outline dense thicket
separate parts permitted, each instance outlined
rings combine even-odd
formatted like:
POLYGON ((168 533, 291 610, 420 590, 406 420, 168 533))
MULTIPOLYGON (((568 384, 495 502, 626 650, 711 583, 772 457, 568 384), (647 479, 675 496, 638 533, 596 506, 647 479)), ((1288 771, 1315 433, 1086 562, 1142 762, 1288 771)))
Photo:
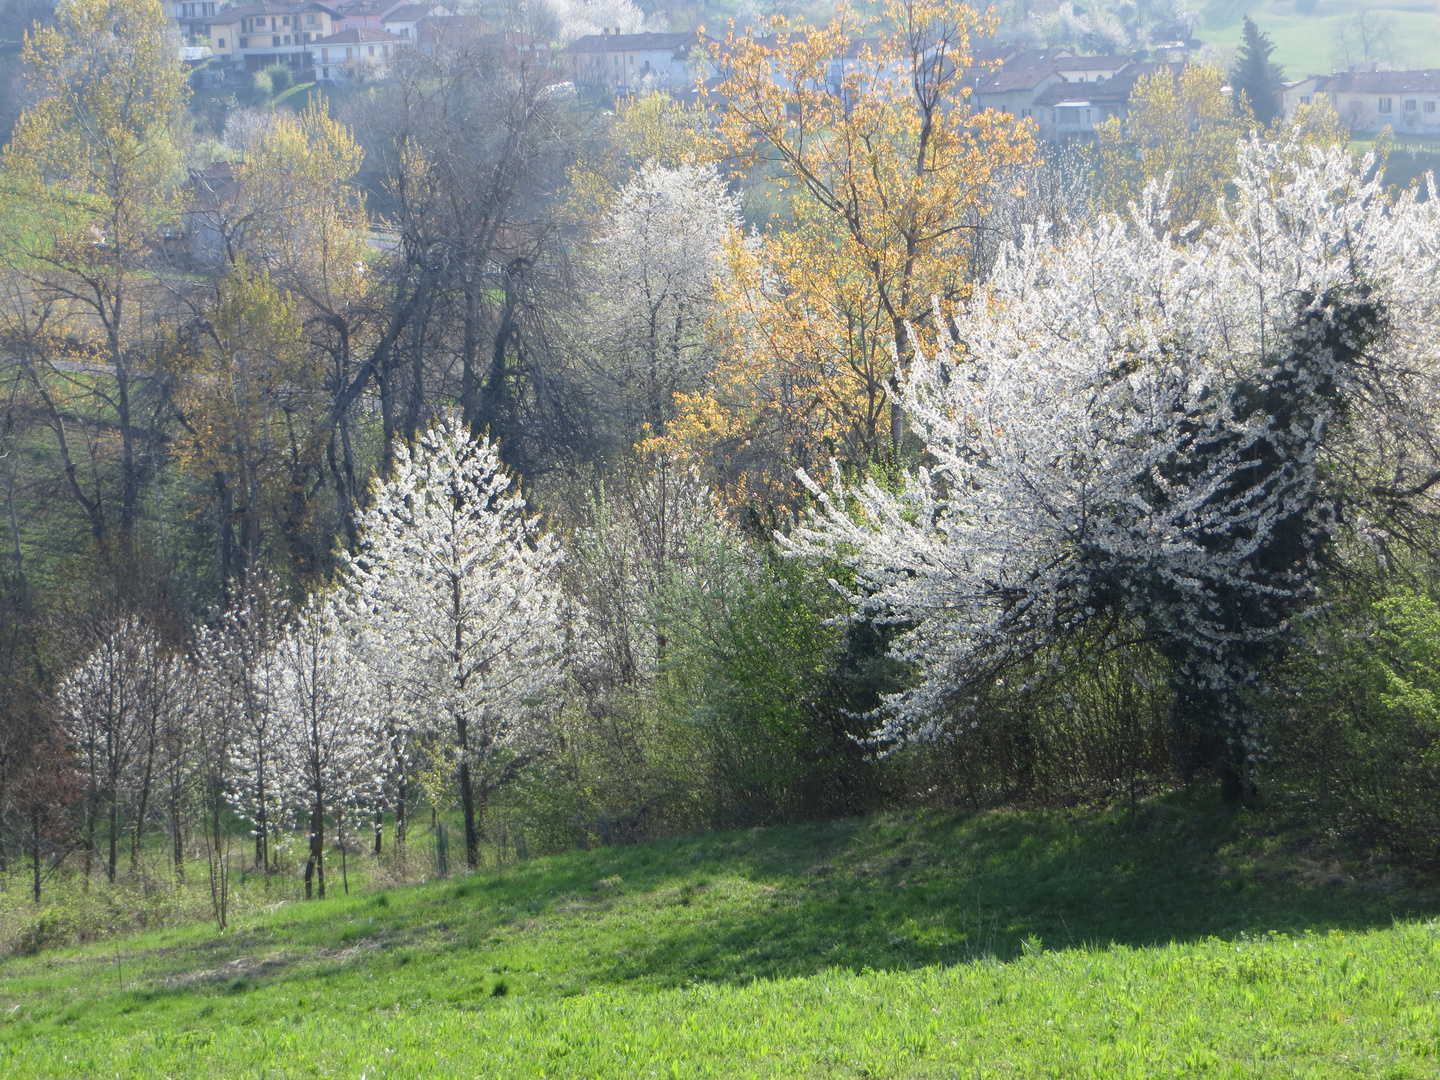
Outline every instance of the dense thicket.
POLYGON ((363 850, 398 877, 447 870, 449 815, 458 811, 465 862, 712 826, 850 814, 898 803, 1134 799, 1165 784, 1223 779, 1227 798, 1271 799, 1420 860, 1436 855, 1433 562, 1440 231, 1426 193, 1388 191, 1322 107, 1258 136, 1209 68, 1154 75, 1092 149, 1040 152, 1029 123, 969 107, 970 48, 998 22, 947 0, 894 0, 878 16, 849 11, 819 32, 711 40, 724 85, 694 108, 663 94, 599 101, 506 57, 483 35, 396 57, 390 78, 256 107, 192 93, 167 53, 155 0, 66 0, 25 48, 33 96, 6 150, 0 195, 0 384, 5 390, 0 604, 0 869, 23 866, 37 900, 52 873, 95 883, 196 878, 223 924, 234 872, 301 880, 321 897, 363 850), (834 55, 852 55, 837 96, 821 76, 834 55), (776 66, 817 77, 776 83, 776 66))

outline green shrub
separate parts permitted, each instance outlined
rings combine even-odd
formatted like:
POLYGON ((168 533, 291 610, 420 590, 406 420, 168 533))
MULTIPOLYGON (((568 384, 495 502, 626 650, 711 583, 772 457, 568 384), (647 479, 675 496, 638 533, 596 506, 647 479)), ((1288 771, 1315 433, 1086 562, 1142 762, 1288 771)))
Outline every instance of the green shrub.
POLYGON ((274 64, 265 69, 263 73, 268 75, 270 82, 270 92, 275 96, 279 96, 293 84, 293 72, 289 67, 281 64, 274 64))
POLYGON ((1309 627, 1287 673, 1291 690, 1274 721, 1270 779, 1275 793, 1315 808, 1336 826, 1360 830, 1370 839, 1407 858, 1432 859, 1440 854, 1440 609, 1429 597, 1406 595, 1384 599, 1364 607, 1337 609, 1309 627))

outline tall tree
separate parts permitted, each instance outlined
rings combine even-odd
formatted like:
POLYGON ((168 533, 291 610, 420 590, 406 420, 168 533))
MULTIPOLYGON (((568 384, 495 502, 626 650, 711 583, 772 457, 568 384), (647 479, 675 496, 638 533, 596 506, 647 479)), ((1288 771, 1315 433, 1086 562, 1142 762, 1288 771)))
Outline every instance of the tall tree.
POLYGON ((348 558, 353 602, 367 622, 372 663, 398 666, 411 701, 430 712, 432 726, 450 738, 460 790, 468 865, 479 866, 480 828, 489 799, 548 750, 551 734, 548 722, 566 676, 568 646, 565 603, 557 580, 562 551, 554 537, 541 531, 537 519, 526 515, 524 497, 510 493, 511 479, 503 470, 496 447, 487 439, 474 440, 462 415, 444 414, 409 448, 397 448, 395 474, 374 489, 372 506, 362 516, 360 547, 348 558))
POLYGON ((860 612, 905 626, 893 654, 921 667, 919 685, 890 699, 890 721, 874 734, 880 742, 965 735, 977 693, 1019 663, 1082 630, 1119 644, 1148 640, 1169 659, 1180 735, 1200 729, 1230 749, 1229 764, 1243 765, 1262 739, 1246 700, 1284 643, 1289 620, 1313 601, 1330 550, 1347 536, 1368 547, 1373 533, 1399 534, 1404 520, 1435 522, 1440 474, 1434 411, 1437 301, 1431 283, 1440 269, 1433 238, 1440 210, 1408 193, 1392 203, 1343 147, 1321 155, 1298 140, 1284 148, 1241 143, 1233 210, 1202 244, 1184 244, 1167 229, 1155 184, 1133 225, 1115 216, 1057 246, 1038 236, 1007 260, 905 385, 905 406, 924 431, 935 468, 911 477, 905 493, 814 486, 822 509, 794 549, 849 560, 858 575, 851 598, 860 612))
POLYGON ((756 245, 736 239, 732 244, 731 353, 717 375, 713 392, 686 399, 678 443, 688 449, 728 457, 750 476, 750 489, 782 495, 791 488, 793 469, 836 454, 854 466, 900 465, 904 414, 889 401, 889 387, 911 358, 910 328, 930 326, 935 309, 949 310, 968 293, 965 254, 972 240, 967 215, 988 197, 1003 168, 1029 160, 1033 144, 1029 126, 1010 116, 969 106, 973 39, 990 36, 996 21, 955 0, 889 0, 878 19, 846 6, 823 29, 795 28, 780 16, 770 20, 769 37, 732 31, 714 45, 722 72, 720 132, 730 154, 774 177, 790 221, 775 222, 756 245))
MULTIPOLYGON (((26 235, 10 237, 11 263, 37 297, 52 304, 54 321, 63 323, 60 339, 79 342, 69 347, 67 361, 103 365, 109 380, 91 380, 120 438, 118 532, 127 543, 138 519, 145 451, 144 414, 137 396, 147 355, 144 312, 157 301, 144 270, 175 208, 175 178, 181 160, 172 132, 188 96, 184 68, 177 62, 160 0, 65 0, 56 8, 56 25, 29 32, 23 54, 37 101, 21 115, 4 153, 4 169, 16 184, 9 197, 31 226, 26 235)), ((92 513, 96 533, 103 537, 111 523, 97 508, 92 513)), ((78 501, 87 501, 73 478, 72 485, 78 501)))
POLYGON ((1268 127, 1283 113, 1280 93, 1284 77, 1282 67, 1269 59, 1275 47, 1267 34, 1263 33, 1247 14, 1243 22, 1243 36, 1230 77, 1234 102, 1237 115, 1246 116, 1246 109, 1262 127, 1268 127))
POLYGON ((284 780, 308 835, 308 854, 304 874, 306 899, 311 898, 317 885, 319 899, 326 896, 324 848, 327 815, 335 821, 339 833, 345 811, 367 803, 373 807, 377 798, 386 744, 371 705, 372 692, 346 630, 340 625, 333 599, 311 596, 278 645, 278 662, 283 675, 284 780))
POLYGON ((1240 114, 1224 93, 1224 78, 1218 68, 1191 64, 1177 74, 1166 66, 1136 81, 1126 121, 1113 117, 1100 126, 1093 158, 1093 194, 1099 210, 1124 214, 1131 203, 1140 201, 1147 184, 1169 180, 1170 192, 1166 204, 1174 227, 1183 230, 1195 223, 1208 227, 1219 219, 1218 202, 1234 172, 1236 140, 1245 134, 1249 113, 1240 114))

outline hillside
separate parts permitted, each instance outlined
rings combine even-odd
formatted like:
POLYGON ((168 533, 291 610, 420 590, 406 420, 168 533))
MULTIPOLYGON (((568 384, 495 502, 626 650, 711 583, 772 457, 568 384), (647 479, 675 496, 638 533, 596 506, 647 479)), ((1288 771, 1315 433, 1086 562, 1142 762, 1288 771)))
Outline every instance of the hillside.
POLYGON ((1374 52, 1392 67, 1440 67, 1440 21, 1433 0, 1257 0, 1211 0, 1198 8, 1201 18, 1200 38, 1224 49, 1234 49, 1241 39, 1243 18, 1248 14, 1271 38, 1276 47, 1273 59, 1283 66, 1287 79, 1331 72, 1337 65, 1337 45, 1344 34, 1358 42, 1361 37, 1357 17, 1363 14, 1367 21, 1365 36, 1377 39, 1374 52))
POLYGON ((1207 802, 1169 797, 1129 813, 916 814, 720 834, 550 857, 404 889, 278 907, 218 935, 200 925, 0 962, 0 1076, 430 1076, 966 1076, 1267 1075, 1431 1077, 1440 1048, 1440 928, 1431 923, 1435 893, 1381 867, 1353 866, 1310 843, 1259 840, 1245 811, 1232 818, 1207 802))

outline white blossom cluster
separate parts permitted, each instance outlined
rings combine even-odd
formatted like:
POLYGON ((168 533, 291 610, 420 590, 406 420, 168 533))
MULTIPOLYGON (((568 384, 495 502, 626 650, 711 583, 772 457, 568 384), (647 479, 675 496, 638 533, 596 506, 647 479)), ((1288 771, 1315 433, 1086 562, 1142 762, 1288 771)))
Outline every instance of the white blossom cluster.
POLYGON ((112 817, 133 787, 145 785, 131 816, 144 820, 146 794, 178 768, 203 772, 203 786, 216 789, 254 829, 257 864, 267 864, 290 829, 309 833, 310 873, 319 861, 323 893, 323 847, 326 825, 385 807, 409 764, 414 741, 423 736, 485 798, 549 745, 551 720, 567 675, 573 625, 559 586, 560 547, 525 510, 491 443, 472 438, 459 415, 445 415, 398 458, 392 478, 380 485, 362 523, 361 542, 337 588, 312 596, 293 613, 266 582, 255 583, 217 624, 199 631, 190 658, 166 647, 143 621, 129 617, 104 636, 59 689, 60 706, 90 785, 89 807, 108 807, 112 817))
POLYGON ((819 503, 807 526, 781 542, 795 555, 840 559, 852 573, 845 586, 856 614, 904 626, 893 653, 920 673, 915 688, 890 697, 873 735, 878 746, 945 737, 964 725, 968 693, 1083 626, 1122 625, 1162 645, 1176 664, 1177 680, 1222 707, 1253 673, 1248 662, 1313 598, 1316 572, 1328 544, 1373 525, 1386 507, 1427 496, 1439 476, 1433 415, 1440 297, 1440 206, 1413 193, 1391 200, 1350 154, 1255 142, 1239 146, 1236 193, 1215 230, 1192 237, 1166 227, 1163 189, 1152 188, 1128 221, 1112 217, 1056 245, 1041 227, 1007 252, 940 341, 918 355, 899 396, 933 463, 893 492, 874 482, 847 489, 836 474, 828 489, 805 477, 819 503))
POLYGON ((711 164, 687 163, 671 168, 650 160, 624 188, 598 236, 588 270, 594 295, 585 336, 600 376, 599 394, 620 404, 628 431, 647 424, 658 430, 673 413, 675 394, 699 391, 714 362, 708 325, 715 312, 715 280, 726 272, 724 245, 727 235, 741 224, 739 202, 711 164))

